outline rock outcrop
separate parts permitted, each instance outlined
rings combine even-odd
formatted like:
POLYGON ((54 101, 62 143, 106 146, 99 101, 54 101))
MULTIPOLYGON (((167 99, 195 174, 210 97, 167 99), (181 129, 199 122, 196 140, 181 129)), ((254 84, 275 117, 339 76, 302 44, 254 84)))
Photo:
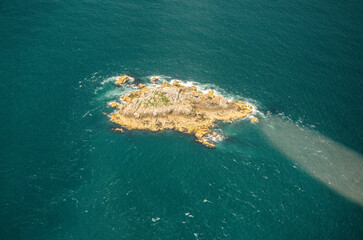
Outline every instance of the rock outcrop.
POLYGON ((259 121, 260 120, 256 117, 252 117, 251 120, 252 123, 258 123, 259 121))
POLYGON ((125 84, 126 82, 130 80, 130 77, 127 75, 123 75, 117 79, 115 83, 115 84, 120 86, 121 85, 125 84))
POLYGON ((137 87, 139 89, 141 89, 145 87, 145 85, 140 83, 137 87))
POLYGON ((165 82, 160 85, 154 85, 148 88, 144 87, 137 91, 122 96, 123 104, 112 102, 111 107, 118 109, 114 113, 110 113, 110 121, 118 124, 128 129, 133 129, 157 131, 168 129, 173 129, 181 132, 196 135, 197 141, 208 147, 214 148, 215 146, 210 138, 221 136, 211 130, 215 121, 229 121, 244 118, 252 112, 251 108, 241 101, 229 101, 222 96, 215 95, 214 91, 210 91, 206 94, 200 91, 194 86, 184 86, 175 80, 172 84, 165 82))
POLYGON ((116 128, 112 130, 117 131, 119 132, 122 133, 126 132, 123 130, 125 129, 120 128, 116 128))

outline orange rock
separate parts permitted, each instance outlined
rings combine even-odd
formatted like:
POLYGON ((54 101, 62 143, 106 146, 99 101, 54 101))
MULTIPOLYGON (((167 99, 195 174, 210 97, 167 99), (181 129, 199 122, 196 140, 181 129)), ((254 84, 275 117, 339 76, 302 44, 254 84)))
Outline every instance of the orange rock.
POLYGON ((160 86, 161 88, 173 86, 167 82, 165 82, 160 86))
POLYGON ((112 108, 118 107, 116 106, 118 105, 117 102, 112 102, 111 105, 112 108))
POLYGON ((150 80, 153 82, 155 82, 159 80, 159 78, 155 77, 154 77, 150 80))
POLYGON ((115 128, 114 131, 119 131, 117 132, 124 133, 125 132, 124 129, 120 128, 115 128))
POLYGON ((251 120, 252 123, 258 123, 259 121, 260 120, 256 117, 252 117, 251 120))
POLYGON ((197 142, 199 142, 206 146, 210 148, 215 148, 215 145, 205 140, 201 139, 197 139, 197 142))
POLYGON ((140 84, 136 87, 139 89, 141 89, 145 87, 145 85, 144 84, 140 84))
POLYGON ((208 96, 213 99, 215 97, 214 92, 215 91, 211 90, 208 92, 208 96))
POLYGON ((130 77, 127 75, 123 75, 117 79, 115 83, 117 85, 121 85, 125 83, 130 80, 130 77))

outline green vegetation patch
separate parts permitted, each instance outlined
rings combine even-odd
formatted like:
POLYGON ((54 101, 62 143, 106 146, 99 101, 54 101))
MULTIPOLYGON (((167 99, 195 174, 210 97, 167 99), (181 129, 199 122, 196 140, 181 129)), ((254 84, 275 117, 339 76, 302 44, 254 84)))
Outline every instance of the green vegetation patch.
POLYGON ((164 92, 154 91, 152 96, 147 99, 144 103, 144 107, 147 108, 151 106, 151 107, 164 106, 172 105, 172 104, 164 92))

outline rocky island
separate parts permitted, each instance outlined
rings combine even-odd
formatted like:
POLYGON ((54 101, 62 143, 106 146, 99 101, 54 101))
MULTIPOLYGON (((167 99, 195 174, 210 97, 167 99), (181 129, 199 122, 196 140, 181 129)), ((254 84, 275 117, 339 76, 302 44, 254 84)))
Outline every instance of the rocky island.
MULTIPOLYGON (((122 103, 112 102, 111 107, 116 108, 116 112, 110 113, 110 121, 122 126, 123 128, 116 128, 115 131, 124 132, 123 127, 130 130, 135 129, 157 131, 171 129, 185 133, 196 135, 197 141, 208 147, 214 148, 212 137, 223 137, 211 130, 216 121, 231 121, 237 119, 245 118, 248 114, 252 113, 252 107, 241 101, 230 101, 222 96, 216 95, 212 89, 206 93, 198 90, 196 86, 185 86, 179 82, 174 80, 171 84, 167 82, 149 87, 142 84, 137 86, 138 90, 121 96, 122 103)), ((115 83, 120 86, 130 78, 126 75, 119 78, 115 83)), ((153 78, 153 82, 158 81, 153 78)))

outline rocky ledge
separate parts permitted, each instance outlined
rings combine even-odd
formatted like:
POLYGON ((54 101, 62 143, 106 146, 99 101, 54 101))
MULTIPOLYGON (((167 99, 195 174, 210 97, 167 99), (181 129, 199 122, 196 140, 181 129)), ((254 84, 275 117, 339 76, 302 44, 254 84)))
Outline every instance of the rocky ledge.
MULTIPOLYGON (((185 86, 174 80, 172 84, 165 82, 160 85, 154 85, 148 88, 139 85, 140 90, 121 96, 123 103, 112 102, 110 106, 118 110, 110 114, 110 121, 116 123, 129 130, 133 129, 157 131, 168 129, 173 129, 181 132, 196 135, 197 141, 208 147, 214 148, 215 146, 212 141, 213 137, 223 137, 212 130, 215 121, 229 121, 244 118, 252 112, 252 107, 241 101, 228 101, 225 97, 215 95, 213 89, 207 93, 200 92, 196 86, 185 86)), ((116 131, 123 132, 119 127, 116 131)))

